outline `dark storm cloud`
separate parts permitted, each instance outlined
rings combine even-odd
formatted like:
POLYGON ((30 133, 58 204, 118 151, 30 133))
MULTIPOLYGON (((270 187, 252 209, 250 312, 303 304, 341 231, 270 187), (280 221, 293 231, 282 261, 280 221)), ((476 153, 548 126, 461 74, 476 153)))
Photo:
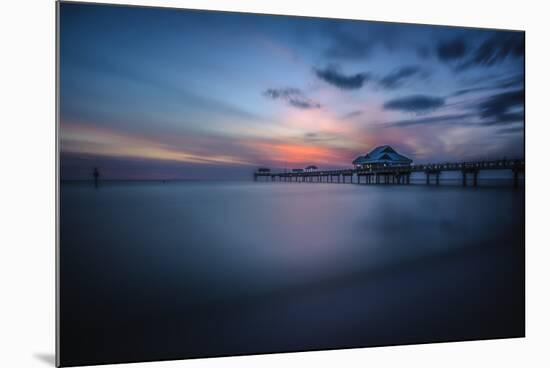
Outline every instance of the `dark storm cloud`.
POLYGON ((311 100, 304 95, 302 91, 296 88, 282 88, 276 89, 270 88, 263 92, 263 95, 269 98, 274 99, 280 99, 285 101, 292 106, 297 108, 306 109, 310 109, 319 108, 322 106, 320 104, 311 100))
POLYGON ((492 119, 496 121, 507 122, 511 122, 521 120, 523 120, 524 90, 522 89, 498 94, 491 96, 479 104, 479 114, 482 119, 492 119))
POLYGON ((334 66, 330 66, 324 69, 313 69, 317 77, 332 85, 344 90, 348 90, 359 89, 367 82, 371 79, 371 75, 368 73, 358 73, 350 75, 346 75, 340 72, 338 68, 334 66))
POLYGON ((395 121, 386 123, 387 126, 396 127, 403 127, 415 125, 432 125, 453 124, 470 125, 469 120, 473 117, 475 117, 475 114, 469 113, 463 114, 453 114, 431 117, 425 117, 395 121))
POLYGON ((407 112, 425 113, 426 112, 432 111, 443 106, 445 103, 445 99, 438 97, 422 95, 414 95, 387 101, 384 105, 384 109, 389 110, 397 110, 407 112))
POLYGON ((436 49, 437 54, 440 60, 445 61, 453 61, 465 57, 467 53, 467 46, 465 41, 461 38, 456 38, 454 39, 440 42, 436 49))
POLYGON ((404 66, 388 74, 382 78, 378 80, 378 84, 382 87, 388 89, 393 89, 401 86, 405 81, 410 79, 414 77, 417 78, 422 78, 424 79, 428 77, 430 73, 422 68, 418 66, 404 66))

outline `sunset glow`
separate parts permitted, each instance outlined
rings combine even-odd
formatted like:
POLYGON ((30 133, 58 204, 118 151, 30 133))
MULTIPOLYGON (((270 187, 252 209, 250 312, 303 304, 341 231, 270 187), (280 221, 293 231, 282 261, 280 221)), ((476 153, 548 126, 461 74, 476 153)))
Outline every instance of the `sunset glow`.
POLYGON ((92 167, 101 166, 110 178, 189 178, 189 168, 201 167, 201 178, 220 178, 230 166, 237 177, 245 178, 260 165, 280 170, 314 164, 327 168, 349 167, 353 159, 378 145, 389 144, 419 163, 523 156, 523 35, 518 33, 430 26, 393 24, 176 10, 109 7, 93 7, 83 4, 66 4, 62 7, 60 53, 60 131, 63 179, 80 179, 88 176, 92 167), (142 27, 145 16, 150 27, 142 27))

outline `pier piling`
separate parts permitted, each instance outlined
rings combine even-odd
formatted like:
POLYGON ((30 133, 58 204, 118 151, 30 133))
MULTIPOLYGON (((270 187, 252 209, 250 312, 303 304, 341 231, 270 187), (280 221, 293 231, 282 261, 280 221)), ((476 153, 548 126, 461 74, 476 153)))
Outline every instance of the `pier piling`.
POLYGON ((253 175, 253 180, 257 181, 315 183, 332 183, 373 184, 392 184, 407 185, 411 183, 411 174, 415 172, 423 172, 426 176, 426 185, 432 185, 431 176, 435 174, 435 186, 441 185, 441 171, 453 171, 462 173, 462 186, 468 186, 468 176, 472 174, 472 186, 476 188, 479 184, 478 177, 480 170, 511 170, 513 174, 513 186, 517 189, 520 185, 520 175, 524 170, 524 160, 518 159, 516 160, 506 160, 448 163, 423 165, 388 166, 370 167, 358 167, 351 169, 305 172, 297 170, 289 173, 273 173, 267 168, 260 168, 253 175))

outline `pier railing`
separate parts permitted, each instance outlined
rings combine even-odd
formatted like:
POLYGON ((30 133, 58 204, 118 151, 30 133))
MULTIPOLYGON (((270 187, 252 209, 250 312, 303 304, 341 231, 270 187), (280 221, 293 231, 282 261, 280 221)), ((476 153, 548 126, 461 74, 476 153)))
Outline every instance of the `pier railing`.
POLYGON ((254 173, 254 181, 263 178, 273 181, 316 182, 345 183, 370 184, 410 184, 410 177, 413 172, 424 172, 426 176, 426 184, 431 184, 431 178, 434 177, 436 186, 440 184, 440 174, 444 171, 456 171, 462 173, 462 185, 466 187, 468 175, 473 177, 473 187, 478 185, 478 173, 483 170, 512 170, 515 188, 519 186, 519 173, 524 172, 525 164, 524 159, 502 160, 458 162, 450 162, 427 164, 403 165, 397 165, 343 169, 330 170, 279 172, 271 172, 264 168, 254 173))

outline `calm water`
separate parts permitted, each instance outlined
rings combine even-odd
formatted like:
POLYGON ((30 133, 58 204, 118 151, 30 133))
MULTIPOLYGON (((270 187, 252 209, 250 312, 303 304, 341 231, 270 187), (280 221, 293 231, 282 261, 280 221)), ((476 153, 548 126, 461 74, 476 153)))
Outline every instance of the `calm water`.
POLYGON ((479 188, 406 186, 365 186, 336 184, 136 182, 103 183, 96 189, 89 183, 62 183, 61 188, 61 306, 62 362, 74 364, 178 358, 473 339, 524 336, 524 191, 505 188, 479 188))

